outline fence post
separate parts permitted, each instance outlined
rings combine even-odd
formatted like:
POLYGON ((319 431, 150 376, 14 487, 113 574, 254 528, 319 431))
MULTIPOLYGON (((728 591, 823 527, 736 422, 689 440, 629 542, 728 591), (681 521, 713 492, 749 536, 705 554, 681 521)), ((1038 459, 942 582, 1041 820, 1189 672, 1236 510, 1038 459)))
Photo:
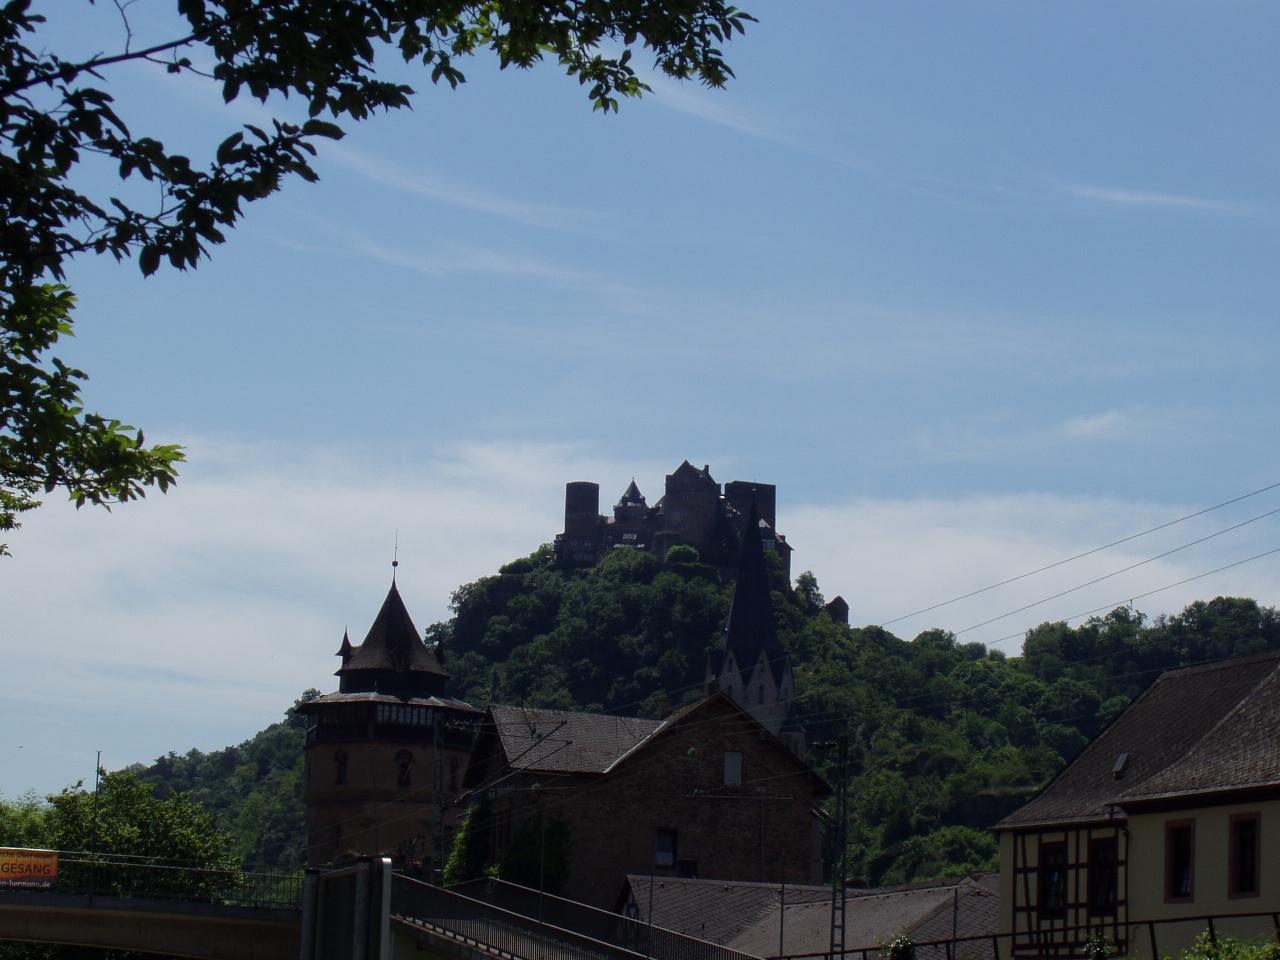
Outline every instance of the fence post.
POLYGON ((1147 925, 1149 933, 1149 938, 1151 949, 1151 955, 1154 960, 1158 960, 1159 955, 1155 930, 1154 922, 1148 921, 1147 925))
POLYGON ((1216 944, 1217 942, 1216 933, 1213 916, 1208 916, 1208 931, 1211 943, 1216 944))
POLYGON ((315 952, 315 940, 317 917, 316 913, 317 897, 317 875, 313 869, 308 869, 305 874, 302 893, 302 918, 300 960, 314 960, 315 952))
POLYGON ((1276 934, 1277 942, 1280 943, 1280 913, 1273 913, 1272 916, 1274 929, 1276 934))

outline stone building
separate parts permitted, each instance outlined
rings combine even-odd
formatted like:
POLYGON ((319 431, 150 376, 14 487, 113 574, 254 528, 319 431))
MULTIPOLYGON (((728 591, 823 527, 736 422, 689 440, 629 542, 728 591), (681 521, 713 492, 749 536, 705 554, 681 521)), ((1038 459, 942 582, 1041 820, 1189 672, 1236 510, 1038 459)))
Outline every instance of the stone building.
POLYGON ((584 565, 594 564, 610 549, 625 547, 648 550, 663 558, 671 547, 683 543, 694 547, 711 563, 731 562, 735 534, 755 502, 761 524, 761 536, 766 549, 776 550, 789 580, 791 547, 776 529, 776 489, 775 485, 733 480, 721 486, 711 475, 708 466, 698 469, 685 460, 665 480, 664 496, 650 507, 633 479, 608 517, 600 513, 599 484, 579 480, 566 484, 565 529, 555 537, 555 554, 559 562, 584 565))
POLYGON ((482 711, 443 695, 449 675, 443 665, 443 651, 426 645, 412 622, 394 581, 362 644, 353 647, 345 633, 340 650, 339 689, 299 706, 309 718, 305 751, 305 800, 309 864, 316 865, 351 854, 388 854, 415 863, 438 864, 460 812, 445 806, 458 795, 472 745, 474 724, 482 711))
POLYGON ((766 882, 813 883, 821 879, 821 850, 817 802, 830 788, 789 749, 725 694, 714 693, 660 721, 597 714, 513 707, 491 706, 482 724, 465 785, 486 798, 475 823, 490 862, 501 862, 525 828, 562 834, 565 869, 557 894, 610 910, 617 903, 628 874, 744 879, 766 882))

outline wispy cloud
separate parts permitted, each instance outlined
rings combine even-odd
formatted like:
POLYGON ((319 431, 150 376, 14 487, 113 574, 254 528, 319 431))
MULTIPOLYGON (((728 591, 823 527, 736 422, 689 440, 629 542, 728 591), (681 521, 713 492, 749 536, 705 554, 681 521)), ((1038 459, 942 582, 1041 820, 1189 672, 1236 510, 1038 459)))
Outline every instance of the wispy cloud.
POLYGON ((1141 190, 1115 188, 1073 183, 1062 183, 1058 185, 1063 192, 1077 198, 1107 204, 1132 207, 1176 208, 1219 213, 1247 213, 1248 207, 1243 204, 1207 197, 1141 190))
POLYGON ((333 144, 325 146, 324 155, 345 168, 369 180, 389 188, 437 202, 535 227, 560 231, 576 231, 588 228, 598 215, 592 211, 533 202, 502 194, 479 186, 441 177, 425 169, 409 169, 386 161, 347 144, 333 144))
POLYGON ((597 293, 615 300, 627 300, 636 297, 636 291, 628 285, 605 275, 557 262, 535 254, 517 250, 506 250, 449 240, 438 240, 425 247, 400 246, 375 239, 348 226, 340 225, 309 210, 294 209, 296 217, 327 235, 325 243, 272 232, 268 237, 270 241, 282 247, 313 255, 361 256, 394 268, 406 270, 436 278, 445 278, 461 274, 476 274, 533 280, 597 293))
POLYGON ((1131 418, 1121 411, 1111 410, 1098 415, 1073 417, 1066 420, 1059 426, 1059 432, 1066 437, 1083 438, 1099 437, 1112 434, 1129 423, 1131 418))
POLYGON ((763 118, 726 106, 723 91, 705 92, 690 84, 672 79, 657 73, 652 73, 644 79, 653 90, 652 100, 660 106, 754 137, 793 147, 804 147, 800 142, 763 118))

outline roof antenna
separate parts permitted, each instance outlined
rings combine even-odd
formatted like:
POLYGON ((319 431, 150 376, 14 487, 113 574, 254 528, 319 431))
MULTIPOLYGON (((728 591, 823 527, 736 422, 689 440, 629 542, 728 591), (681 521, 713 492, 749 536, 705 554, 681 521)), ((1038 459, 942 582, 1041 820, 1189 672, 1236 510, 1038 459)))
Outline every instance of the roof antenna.
POLYGON ((396 569, 398 566, 398 527, 395 532, 395 538, 392 564, 393 570, 393 584, 395 583, 396 569))

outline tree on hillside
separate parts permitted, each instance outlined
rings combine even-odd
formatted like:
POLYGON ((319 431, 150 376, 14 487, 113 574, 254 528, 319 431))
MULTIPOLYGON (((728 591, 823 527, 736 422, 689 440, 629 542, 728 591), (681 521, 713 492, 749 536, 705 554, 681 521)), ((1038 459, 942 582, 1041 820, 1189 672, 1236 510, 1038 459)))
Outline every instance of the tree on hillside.
POLYGON ((242 216, 244 204, 273 194, 291 177, 318 179, 310 163, 317 139, 343 136, 334 120, 357 120, 410 104, 411 87, 378 78, 378 57, 421 63, 433 84, 465 82, 459 63, 487 49, 505 70, 553 59, 585 88, 594 109, 607 113, 647 89, 631 64, 636 49, 648 50, 661 73, 719 88, 733 75, 718 46, 742 31, 751 17, 720 0, 179 0, 172 35, 135 45, 126 3, 115 3, 124 21, 118 49, 82 59, 65 57, 49 47, 34 0, 11 0, 0 7, 0 530, 12 529, 41 493, 64 488, 75 502, 109 505, 173 483, 182 454, 177 445, 146 446, 142 431, 83 409, 78 393, 86 374, 62 363, 53 353, 60 338, 71 334, 71 293, 61 285, 69 258, 86 252, 136 260, 145 275, 166 261, 179 271, 194 267, 242 216), (265 103, 274 95, 297 98, 307 106, 305 122, 278 119, 229 131, 211 157, 190 159, 132 126, 109 92, 110 71, 130 62, 152 64, 160 77, 172 75, 215 84, 226 103, 245 95, 265 103), (87 193, 90 170, 113 170, 123 185, 87 193))

